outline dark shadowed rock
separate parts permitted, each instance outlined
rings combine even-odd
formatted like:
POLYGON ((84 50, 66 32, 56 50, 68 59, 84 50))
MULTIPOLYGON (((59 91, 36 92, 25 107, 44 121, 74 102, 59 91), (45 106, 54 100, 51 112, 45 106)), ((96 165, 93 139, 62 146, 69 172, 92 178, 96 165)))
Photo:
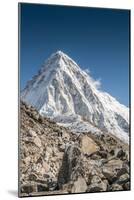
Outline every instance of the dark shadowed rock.
POLYGON ((126 190, 130 190, 130 182, 127 182, 123 184, 123 189, 126 190))
POLYGON ((120 184, 124 184, 130 181, 130 177, 129 174, 125 173, 126 174, 121 175, 118 180, 117 183, 120 184))
POLYGON ((58 182, 59 188, 61 188, 63 184, 64 184, 70 181, 71 179, 72 174, 73 170, 76 166, 78 163, 79 159, 81 155, 80 149, 78 147, 74 146, 68 146, 64 154, 61 168, 60 168, 58 176, 58 182))
POLYGON ((37 187, 37 191, 39 192, 48 191, 49 189, 47 185, 45 184, 38 184, 37 187))
POLYGON ((24 193, 29 194, 33 192, 36 192, 37 190, 37 186, 36 185, 28 184, 24 184, 26 185, 22 185, 21 188, 21 192, 24 193))
POLYGON ((121 168, 117 173, 117 177, 119 177, 124 174, 129 172, 127 170, 125 167, 121 168))
POLYGON ((106 179, 101 180, 103 179, 98 176, 100 175, 94 175, 91 180, 90 185, 88 187, 88 191, 91 192, 97 191, 95 192, 100 191, 106 191, 107 190, 108 182, 106 179))
POLYGON ((111 191, 118 191, 123 190, 123 187, 120 185, 116 183, 114 184, 112 184, 111 189, 111 191))

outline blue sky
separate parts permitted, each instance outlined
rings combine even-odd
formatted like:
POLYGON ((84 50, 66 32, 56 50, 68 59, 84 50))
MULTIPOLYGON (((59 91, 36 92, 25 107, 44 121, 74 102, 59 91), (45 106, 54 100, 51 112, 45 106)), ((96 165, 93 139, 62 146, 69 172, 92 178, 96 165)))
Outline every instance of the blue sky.
POLYGON ((46 59, 53 53, 60 50, 67 54, 78 63, 79 66, 83 69, 88 69, 94 79, 101 79, 101 89, 109 93, 113 96, 120 102, 128 106, 129 104, 129 10, 117 10, 105 9, 89 8, 71 7, 55 6, 32 4, 21 4, 21 9, 20 44, 20 83, 21 89, 23 89, 27 81, 33 77, 37 72, 46 59))

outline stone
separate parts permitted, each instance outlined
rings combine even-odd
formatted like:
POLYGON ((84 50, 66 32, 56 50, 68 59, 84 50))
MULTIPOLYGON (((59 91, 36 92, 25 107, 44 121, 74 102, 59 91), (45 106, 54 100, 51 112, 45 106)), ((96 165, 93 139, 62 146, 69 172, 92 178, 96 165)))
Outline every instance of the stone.
POLYGON ((92 178, 89 186, 88 189, 89 192, 106 191, 107 189, 108 181, 106 179, 102 180, 99 176, 100 175, 94 175, 92 178))
POLYGON ((120 149, 117 154, 117 158, 123 158, 125 156, 125 152, 121 149, 120 149))
POLYGON ((99 176, 95 175, 94 175, 91 180, 91 184, 97 183, 101 183, 101 178, 99 176))
POLYGON ((102 171, 103 174, 110 183, 111 183, 116 180, 114 175, 114 171, 113 173, 112 169, 104 167, 102 171))
POLYGON ((122 168, 123 162, 124 161, 117 159, 119 160, 115 159, 113 159, 109 161, 104 165, 107 167, 109 167, 114 170, 117 169, 118 169, 122 168))
POLYGON ((106 151, 98 151, 97 154, 102 158, 106 159, 107 157, 108 156, 106 151))
POLYGON ((33 192, 37 192, 37 186, 36 185, 28 184, 24 184, 26 185, 22 185, 21 188, 21 192, 24 193, 29 194, 33 192))
POLYGON ((78 177, 78 178, 74 183, 72 187, 72 191, 70 192, 75 193, 79 193, 86 192, 87 188, 87 185, 85 179, 81 177, 78 177))
POLYGON ((83 154, 87 154, 90 155, 95 152, 99 150, 99 149, 98 145, 93 141, 95 140, 93 140, 89 137, 85 135, 85 136, 82 137, 81 142, 81 150, 83 154))
POLYGON ((51 176, 47 173, 46 173, 42 176, 46 179, 49 179, 50 177, 51 176))
POLYGON ((95 180, 93 177, 94 181, 93 179, 88 187, 88 192, 94 192, 103 191, 107 191, 108 185, 108 181, 106 179, 102 181, 99 177, 97 179, 95 176, 95 180))
POLYGON ((70 137, 70 135, 64 131, 63 134, 62 138, 66 141, 66 140, 69 141, 70 137))
POLYGON ((64 152, 58 152, 57 155, 58 159, 61 159, 59 160, 63 159, 64 152))
POLYGON ((66 145, 63 144, 59 145, 59 150, 60 152, 64 152, 65 148, 65 146, 66 145))
POLYGON ((114 184, 112 184, 111 190, 114 191, 118 191, 123 190, 123 187, 120 185, 116 183, 114 184))
POLYGON ((89 187, 87 191, 88 192, 94 192, 92 193, 97 192, 103 191, 102 190, 102 188, 97 186, 91 186, 93 187, 89 187))
POLYGON ((129 161, 125 161, 123 164, 123 169, 124 167, 127 171, 127 173, 130 173, 130 165, 129 161))
POLYGON ((57 181, 52 180, 52 181, 48 183, 49 190, 52 191, 56 189, 57 187, 57 181))
POLYGON ((53 151, 52 147, 48 146, 46 147, 46 151, 48 154, 52 154, 53 152, 53 151))
POLYGON ((29 136, 34 137, 38 136, 37 135, 37 133, 31 129, 29 129, 29 136))
POLYGON ((123 185, 123 189, 126 190, 130 190, 130 182, 125 183, 123 185))
POLYGON ((118 158, 123 158, 125 156, 125 152, 121 149, 117 149, 116 156, 118 158))
POLYGON ((43 167, 42 165, 43 171, 43 172, 48 173, 49 172, 49 168, 50 168, 48 164, 46 163, 48 162, 43 161, 43 167))
POLYGON ((48 184, 38 184, 37 187, 38 192, 48 191, 49 189, 47 185, 48 184))
POLYGON ((130 177, 129 174, 125 173, 126 174, 121 175, 119 179, 118 180, 119 185, 120 184, 124 184, 130 181, 130 177))
MULTIPOLYGON (((63 185, 69 182, 72 177, 73 171, 77 165, 80 160, 80 158, 81 154, 80 149, 75 146, 68 146, 68 147, 65 152, 63 157, 62 164, 59 171, 58 178, 58 182, 59 188, 62 188, 63 185)), ((79 171, 79 170, 77 167, 77 170, 74 175, 75 175, 80 172, 79 171)))
POLYGON ((110 150, 109 152, 113 157, 115 153, 114 149, 110 150))
POLYGON ((41 141, 39 137, 35 137, 34 141, 33 141, 37 147, 41 147, 42 145, 41 141))
POLYGON ((29 156, 27 156, 24 161, 27 166, 29 164, 31 160, 31 157, 29 156))
POLYGON ((89 157, 94 160, 98 160, 101 159, 101 156, 97 154, 93 153, 95 154, 93 154, 89 157))
POLYGON ((29 175, 29 179, 30 181, 34 181, 38 179, 37 175, 33 173, 29 175))
POLYGON ((124 167, 120 169, 117 173, 117 177, 119 177, 124 174, 128 172, 126 168, 124 167))

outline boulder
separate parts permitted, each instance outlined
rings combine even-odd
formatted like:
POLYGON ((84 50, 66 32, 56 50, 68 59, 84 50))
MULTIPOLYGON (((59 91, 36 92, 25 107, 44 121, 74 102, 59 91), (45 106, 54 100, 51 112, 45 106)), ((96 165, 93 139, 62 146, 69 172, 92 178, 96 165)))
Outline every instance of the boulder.
POLYGON ((40 147, 38 148, 42 147, 42 144, 40 138, 36 136, 34 139, 34 141, 33 141, 37 147, 40 147))
POLYGON ((120 176, 121 176, 128 171, 125 169, 127 168, 123 167, 123 161, 118 159, 119 160, 114 159, 109 161, 103 166, 102 171, 103 175, 106 177, 110 184, 114 183, 116 180, 116 182, 118 181, 120 176))
POLYGON ((58 184, 57 185, 57 180, 55 181, 56 180, 52 180, 48 182, 48 187, 50 191, 52 191, 56 189, 58 184))
POLYGON ((68 146, 64 154, 61 167, 60 168, 58 176, 58 184, 59 188, 62 188, 64 184, 68 183, 72 178, 72 175, 75 176, 77 175, 77 173, 80 173, 78 167, 77 170, 74 170, 80 160, 81 153, 79 148, 75 146, 70 146, 72 145, 68 146), (75 173, 71 173, 74 171, 75 173))
POLYGON ((48 173, 49 171, 50 166, 49 166, 47 162, 43 161, 43 168, 45 173, 48 173))
POLYGON ((31 161, 31 157, 29 156, 27 156, 24 160, 25 164, 28 165, 29 165, 30 161, 31 161))
POLYGON ((48 146, 46 148, 46 152, 50 153, 51 155, 53 151, 52 147, 48 146))
POLYGON ((81 151, 83 154, 87 154, 90 155, 95 152, 99 150, 99 149, 98 145, 93 141, 95 140, 93 140, 89 137, 85 135, 85 136, 82 137, 81 142, 81 151))
POLYGON ((122 159, 125 155, 125 153, 122 149, 118 148, 116 149, 115 150, 115 156, 118 158, 122 159))
POLYGON ((32 181, 34 181, 38 179, 38 177, 35 173, 31 173, 29 176, 29 180, 32 181))
POLYGON ((102 188, 98 186, 91 186, 93 187, 89 187, 87 191, 88 192, 94 192, 92 193, 97 192, 103 191, 102 190, 102 188))
POLYGON ((63 133, 62 137, 64 141, 69 141, 70 137, 70 136, 67 132, 63 131, 63 133))
POLYGON ((109 182, 109 183, 113 183, 116 179, 116 177, 112 169, 105 167, 104 167, 102 171, 102 172, 105 177, 109 182))
POLYGON ((33 130, 31 129, 30 128, 28 133, 30 137, 36 137, 37 135, 37 133, 33 130))
POLYGON ((123 190, 123 187, 120 185, 116 183, 114 183, 113 185, 112 183, 111 190, 112 191, 118 191, 123 190))
POLYGON ((49 189, 47 185, 48 184, 38 184, 37 187, 37 191, 39 192, 48 191, 49 189))
POLYGON ((21 186, 21 193, 24 193, 29 194, 33 192, 37 192, 37 186, 34 184, 35 185, 31 184, 25 184, 21 186))
POLYGON ((117 169, 121 169, 123 165, 123 161, 118 159, 113 159, 109 161, 105 164, 105 167, 108 167, 112 169, 113 170, 117 169))
POLYGON ((120 169, 117 173, 117 177, 119 177, 124 174, 128 172, 126 168, 124 167, 120 169))
POLYGON ((95 175, 94 175, 91 180, 90 184, 88 188, 88 192, 95 192, 102 191, 106 191, 108 186, 108 181, 106 179, 102 180, 99 176, 95 175))
POLYGON ((119 179, 118 180, 119 185, 120 184, 124 184, 130 181, 130 177, 128 173, 124 173, 126 174, 121 175, 119 179))
POLYGON ((65 148, 65 144, 61 144, 57 146, 59 147, 58 148, 60 152, 64 152, 65 148))
POLYGON ((72 187, 72 189, 71 193, 79 193, 86 192, 87 188, 87 185, 85 179, 82 177, 78 177, 78 178, 74 183, 72 187))
POLYGON ((102 158, 106 159, 108 155, 106 151, 98 151, 97 154, 102 158))
POLYGON ((126 190, 130 190, 130 182, 125 183, 123 185, 123 189, 126 190))
POLYGON ((98 160, 101 159, 101 156, 95 153, 94 153, 89 157, 94 160, 98 160))

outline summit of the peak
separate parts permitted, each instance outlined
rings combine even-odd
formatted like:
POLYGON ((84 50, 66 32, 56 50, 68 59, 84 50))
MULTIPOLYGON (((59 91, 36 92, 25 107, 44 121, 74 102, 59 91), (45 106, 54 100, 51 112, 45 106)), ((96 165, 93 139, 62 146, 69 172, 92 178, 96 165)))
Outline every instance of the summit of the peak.
POLYGON ((56 51, 55 55, 63 56, 67 56, 66 55, 63 51, 59 50, 57 51, 56 51))
POLYGON ((50 56, 48 60, 49 62, 51 62, 49 61, 54 62, 59 64, 60 61, 60 66, 64 66, 62 65, 66 66, 65 65, 69 67, 69 66, 75 68, 76 69, 80 68, 79 67, 75 61, 65 53, 63 51, 59 50, 58 50, 50 56))
POLYGON ((60 50, 56 51, 57 54, 62 54, 64 53, 60 50))
POLYGON ((64 57, 68 57, 65 53, 60 50, 56 51, 55 53, 51 54, 52 55, 48 58, 50 59, 54 59, 52 58, 56 59, 55 58, 59 59, 63 57, 66 58, 64 57))

